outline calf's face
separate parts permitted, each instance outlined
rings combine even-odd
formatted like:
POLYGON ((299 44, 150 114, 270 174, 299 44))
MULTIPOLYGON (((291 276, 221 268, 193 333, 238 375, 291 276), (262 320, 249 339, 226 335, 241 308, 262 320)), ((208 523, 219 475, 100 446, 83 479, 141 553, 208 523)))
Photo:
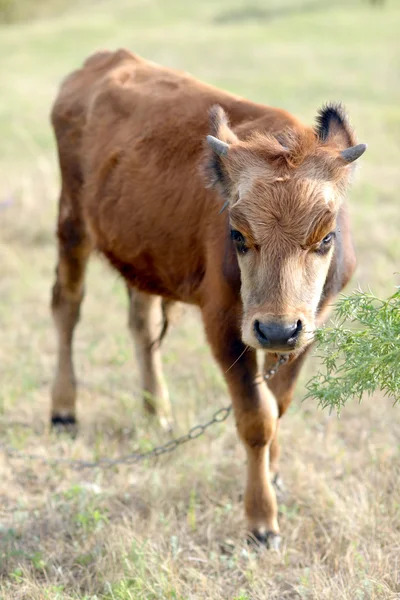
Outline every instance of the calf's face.
POLYGON ((356 146, 353 134, 341 107, 328 105, 320 112, 315 130, 308 128, 284 131, 277 136, 259 132, 243 141, 239 140, 229 127, 225 113, 221 107, 211 109, 211 134, 207 139, 211 152, 208 165, 209 180, 218 187, 229 211, 230 235, 237 254, 241 277, 241 293, 243 306, 242 339, 249 346, 271 352, 297 353, 311 342, 316 325, 317 312, 335 246, 337 213, 348 185, 352 162, 366 150, 365 144, 356 146))

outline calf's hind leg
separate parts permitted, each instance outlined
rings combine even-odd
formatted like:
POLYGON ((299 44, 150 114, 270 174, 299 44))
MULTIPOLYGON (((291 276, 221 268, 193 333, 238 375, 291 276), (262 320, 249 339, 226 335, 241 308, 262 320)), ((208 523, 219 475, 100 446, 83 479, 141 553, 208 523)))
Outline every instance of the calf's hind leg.
POLYGON ((171 409, 168 391, 162 369, 160 346, 168 325, 168 318, 167 314, 170 303, 155 295, 151 295, 128 287, 129 303, 129 327, 133 337, 137 359, 139 367, 144 407, 147 412, 157 417, 163 429, 168 430, 172 427, 171 409))
POLYGON ((52 292, 52 312, 57 334, 58 353, 56 372, 52 388, 51 421, 53 425, 66 426, 76 424, 76 383, 72 353, 72 346, 74 329, 79 319, 80 307, 84 293, 84 275, 91 248, 82 223, 79 219, 68 216, 65 220, 60 219, 58 228, 59 251, 56 272, 56 279, 52 292))
MULTIPOLYGON (((268 386, 275 398, 278 407, 279 419, 286 412, 292 400, 299 374, 310 348, 308 348, 295 359, 281 366, 278 371, 272 378, 268 380, 268 386)), ((282 481, 279 472, 279 459, 280 451, 278 437, 278 426, 275 435, 271 443, 270 450, 270 465, 271 477, 279 491, 282 486, 282 481)), ((266 355, 264 365, 265 373, 271 368, 276 359, 275 355, 266 355)))

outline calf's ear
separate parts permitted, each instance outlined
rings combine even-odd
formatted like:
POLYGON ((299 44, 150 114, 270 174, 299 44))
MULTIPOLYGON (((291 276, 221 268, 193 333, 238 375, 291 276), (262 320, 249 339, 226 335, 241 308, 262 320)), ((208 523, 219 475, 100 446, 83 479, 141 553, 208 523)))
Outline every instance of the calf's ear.
POLYGON ((222 196, 228 201, 231 195, 232 187, 232 182, 229 173, 229 154, 231 146, 239 142, 238 138, 230 128, 227 116, 223 108, 219 105, 215 105, 210 109, 209 116, 209 129, 210 133, 206 138, 208 149, 206 162, 204 171, 209 187, 214 187, 218 188, 222 196))
POLYGON ((354 133, 349 123, 344 107, 340 104, 328 104, 320 110, 316 120, 316 126, 315 130, 318 138, 323 143, 335 145, 338 149, 339 153, 339 158, 343 165, 349 164, 355 161, 364 153, 367 148, 366 144, 357 144, 354 133))
POLYGON ((237 137, 234 133, 229 126, 228 118, 223 108, 219 105, 215 105, 210 108, 209 114, 209 127, 211 136, 219 139, 227 144, 237 143, 239 141, 237 137))

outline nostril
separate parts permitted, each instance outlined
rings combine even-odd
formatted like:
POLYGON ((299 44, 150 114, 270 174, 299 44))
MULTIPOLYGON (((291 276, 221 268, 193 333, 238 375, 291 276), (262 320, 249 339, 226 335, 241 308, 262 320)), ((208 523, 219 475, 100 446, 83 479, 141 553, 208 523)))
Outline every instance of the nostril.
POLYGON ((302 324, 301 320, 298 320, 296 324, 293 327, 289 334, 287 341, 290 344, 294 344, 298 336, 302 329, 302 324))
POLYGON ((255 331, 259 338, 260 338, 263 340, 267 341, 268 339, 264 332, 263 331, 260 323, 257 319, 256 321, 255 319, 254 326, 255 331))

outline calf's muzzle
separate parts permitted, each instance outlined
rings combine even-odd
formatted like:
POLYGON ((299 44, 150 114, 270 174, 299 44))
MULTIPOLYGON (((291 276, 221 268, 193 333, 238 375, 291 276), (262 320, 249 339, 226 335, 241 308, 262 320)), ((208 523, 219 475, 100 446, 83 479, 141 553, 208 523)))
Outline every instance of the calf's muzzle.
POLYGON ((260 344, 266 349, 274 349, 284 351, 289 351, 294 350, 297 341, 302 328, 302 320, 287 323, 282 321, 260 321, 256 319, 253 326, 255 335, 260 344))

